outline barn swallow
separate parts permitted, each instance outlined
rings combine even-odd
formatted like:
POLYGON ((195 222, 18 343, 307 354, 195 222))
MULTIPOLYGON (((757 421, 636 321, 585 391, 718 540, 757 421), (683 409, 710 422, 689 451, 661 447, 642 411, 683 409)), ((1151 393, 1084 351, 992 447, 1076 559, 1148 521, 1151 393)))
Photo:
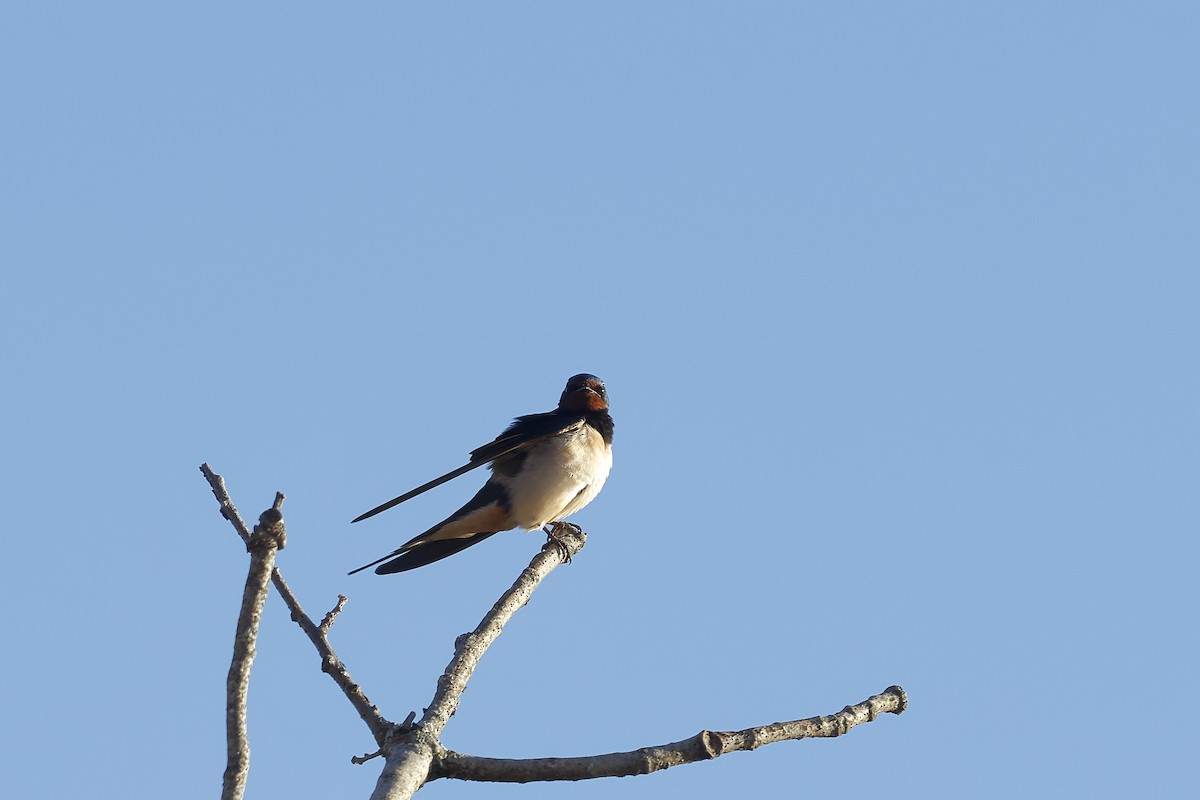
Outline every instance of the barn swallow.
POLYGON ((598 495, 611 469, 613 422, 608 412, 608 397, 604 383, 594 375, 578 374, 569 379, 555 410, 518 417, 497 439, 472 451, 467 464, 358 516, 352 523, 371 517, 484 464, 490 464, 492 475, 474 497, 449 517, 382 558, 351 571, 350 575, 375 565, 377 575, 407 571, 445 558, 480 542, 498 532, 520 527, 528 531, 541 528, 580 510, 598 495))

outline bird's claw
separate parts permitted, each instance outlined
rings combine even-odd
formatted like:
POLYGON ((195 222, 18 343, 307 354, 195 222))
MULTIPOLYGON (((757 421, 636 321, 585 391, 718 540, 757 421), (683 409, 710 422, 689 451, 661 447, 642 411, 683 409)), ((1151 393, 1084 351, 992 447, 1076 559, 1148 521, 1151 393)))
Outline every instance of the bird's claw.
POLYGON ((552 544, 559 554, 564 564, 570 564, 572 560, 570 549, 566 543, 559 538, 559 532, 566 529, 577 534, 582 533, 582 529, 577 525, 573 523, 556 521, 549 524, 543 529, 547 536, 548 541, 547 544, 552 544))

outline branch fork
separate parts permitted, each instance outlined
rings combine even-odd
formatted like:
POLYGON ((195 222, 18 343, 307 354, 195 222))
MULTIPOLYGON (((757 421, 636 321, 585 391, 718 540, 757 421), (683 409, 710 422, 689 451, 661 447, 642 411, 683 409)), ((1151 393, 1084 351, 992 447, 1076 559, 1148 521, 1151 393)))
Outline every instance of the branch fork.
POLYGON ((329 632, 348 601, 343 594, 318 625, 308 617, 274 564, 275 551, 284 547, 286 539, 281 508, 285 496, 277 493, 274 505, 262 514, 253 532, 248 529, 228 495, 223 479, 205 464, 201 468, 226 518, 251 551, 251 568, 242 610, 248 621, 245 633, 240 616, 233 664, 245 666, 230 670, 229 737, 230 761, 223 800, 241 800, 250 750, 245 739, 245 692, 268 575, 287 606, 292 618, 302 629, 319 652, 322 671, 330 675, 367 726, 380 749, 350 760, 358 765, 383 755, 386 760, 371 800, 398 800, 411 797, 426 782, 440 778, 501 782, 559 781, 643 774, 786 740, 839 737, 860 724, 875 721, 881 713, 900 714, 908 707, 904 690, 897 685, 834 714, 731 731, 704 731, 681 741, 624 752, 571 758, 495 759, 457 753, 442 746, 440 735, 457 710, 464 689, 483 655, 548 574, 577 555, 586 542, 586 534, 575 524, 555 523, 548 527, 547 542, 474 630, 456 637, 453 657, 437 681, 434 697, 418 721, 414 711, 400 724, 389 722, 368 699, 329 644, 329 632), (236 693, 242 705, 235 706, 236 693))

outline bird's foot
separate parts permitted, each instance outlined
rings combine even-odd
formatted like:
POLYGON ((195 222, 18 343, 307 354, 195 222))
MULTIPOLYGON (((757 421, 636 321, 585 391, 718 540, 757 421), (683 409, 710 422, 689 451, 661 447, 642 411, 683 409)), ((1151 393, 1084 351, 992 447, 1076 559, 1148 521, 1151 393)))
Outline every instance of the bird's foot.
POLYGON ((579 534, 583 532, 579 526, 572 523, 560 521, 553 521, 543 528, 548 540, 547 544, 552 544, 560 555, 564 564, 570 564, 572 559, 570 550, 566 543, 559 538, 559 533, 565 529, 574 533, 579 534))

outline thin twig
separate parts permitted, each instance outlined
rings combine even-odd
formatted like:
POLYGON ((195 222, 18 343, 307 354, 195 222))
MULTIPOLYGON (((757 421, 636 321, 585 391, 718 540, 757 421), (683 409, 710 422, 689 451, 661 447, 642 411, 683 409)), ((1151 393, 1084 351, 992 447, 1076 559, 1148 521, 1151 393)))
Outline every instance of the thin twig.
POLYGON ((318 627, 318 631, 327 636, 336 618, 344 608, 347 601, 347 597, 339 593, 337 602, 334 608, 327 613, 318 627))
POLYGON ((644 774, 684 764, 712 759, 730 752, 755 749, 760 746, 780 741, 841 736, 859 724, 873 721, 882 713, 901 714, 907 706, 906 694, 899 686, 891 686, 882 693, 832 715, 772 724, 734 732, 704 731, 682 741, 626 752, 570 758, 500 759, 477 757, 446 750, 440 753, 431 770, 430 780, 439 777, 494 782, 572 781, 603 777, 617 777, 644 774))
POLYGON ((277 494, 275 506, 264 512, 246 544, 251 556, 235 637, 233 658, 227 677, 227 766, 223 777, 222 800, 239 800, 243 797, 249 766, 250 751, 246 727, 249 680, 256 649, 255 645, 276 552, 285 546, 286 534, 280 509, 284 495, 277 494))
MULTIPOLYGON (((333 650, 324 631, 306 614, 277 567, 271 571, 271 581, 289 609, 291 619, 299 625, 316 648, 321 658, 322 670, 328 674, 342 690, 371 732, 377 743, 382 746, 392 726, 369 700, 333 650)), ((223 478, 204 463, 200 467, 220 505, 222 515, 231 523, 243 540, 249 540, 249 533, 226 489, 223 478)), ((276 503, 280 502, 281 495, 277 495, 276 503)))
POLYGON ((234 505, 228 493, 222 476, 212 471, 207 462, 200 465, 200 470, 207 480, 213 493, 219 504, 222 516, 231 522, 239 536, 246 543, 250 537, 250 531, 234 505))
POLYGON ((351 763, 355 765, 362 765, 375 758, 383 755, 384 751, 382 747, 371 753, 365 754, 362 756, 351 756, 351 763))

